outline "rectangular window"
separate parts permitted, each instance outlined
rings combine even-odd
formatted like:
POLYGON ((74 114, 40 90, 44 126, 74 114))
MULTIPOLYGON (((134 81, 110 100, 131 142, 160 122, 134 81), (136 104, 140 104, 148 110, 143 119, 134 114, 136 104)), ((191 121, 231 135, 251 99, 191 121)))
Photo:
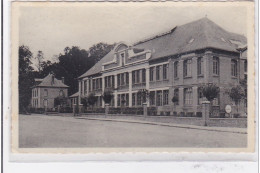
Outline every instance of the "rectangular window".
POLYGON ((175 102, 174 100, 175 105, 179 105, 179 89, 174 89, 174 94, 175 102))
POLYGON ((160 80, 160 76, 161 70, 160 71, 161 67, 162 66, 156 66, 156 80, 160 80))
POLYGON ((121 85, 120 80, 121 82, 120 78, 120 74, 117 74, 117 85, 120 86, 121 85))
POLYGON ((213 57, 213 74, 218 75, 219 75, 219 58, 217 57, 213 57))
POLYGON ((87 92, 87 88, 88 86, 87 85, 87 81, 84 81, 84 87, 85 91, 84 92, 84 96, 87 92))
MULTIPOLYGON (((91 90, 91 80, 89 80, 89 86, 88 84, 89 90, 90 92, 91 90)), ((105 79, 106 79, 106 78, 105 77, 105 79)))
POLYGON ((184 77, 191 77, 192 73, 192 69, 191 64, 192 66, 192 60, 190 59, 186 60, 184 62, 184 70, 183 68, 184 72, 184 77))
POLYGON ((128 86, 129 82, 129 74, 130 73, 126 72, 126 83, 128 86))
POLYGON ((142 69, 142 83, 145 83, 146 81, 146 70, 144 69, 142 69))
POLYGON ((154 79, 154 67, 150 67, 150 81, 153 81, 154 79))
POLYGON ((113 78, 115 78, 113 74, 112 79, 112 86, 114 89, 115 85, 115 79, 113 78))
POLYGON ((169 90, 164 90, 163 93, 163 105, 168 105, 169 95, 169 90))
POLYGON ((93 90, 97 89, 96 88, 96 82, 95 81, 97 80, 93 79, 92 82, 93 90))
POLYGON ((142 97, 140 93, 137 93, 137 104, 138 106, 142 105, 142 97))
POLYGON ((129 94, 127 92, 126 97, 126 105, 128 108, 129 104, 129 94))
POLYGON ((197 60, 197 75, 202 75, 203 73, 203 61, 202 57, 199 57, 197 60))
POLYGON ((121 94, 121 106, 124 107, 125 107, 126 103, 125 94, 121 94))
POLYGON ((96 79, 96 89, 99 89, 100 85, 99 87, 99 79, 100 78, 96 79))
POLYGON ((184 91, 184 101, 185 105, 191 105, 192 103, 192 88, 185 88, 184 91))
POLYGON ((135 98, 136 94, 137 93, 132 93, 132 106, 135 106, 136 101, 135 103, 136 100, 136 96, 135 98))
POLYGON ((149 98, 150 96, 150 105, 155 105, 155 91, 151 91, 150 94, 149 98))
POLYGON ((231 74, 233 77, 237 77, 237 61, 236 60, 232 60, 231 63, 231 74))
POLYGON ((121 101, 120 97, 121 97, 119 93, 117 96, 117 106, 120 107, 121 103, 120 105, 121 101))
POLYGON ((44 96, 48 96, 48 90, 46 89, 44 89, 44 96))
POLYGON ((163 78, 164 80, 168 79, 168 64, 164 64, 163 67, 163 78))
POLYGON ((136 70, 135 74, 136 72, 136 83, 140 83, 140 70, 136 70))
POLYGON ((174 64, 174 78, 178 78, 178 61, 175 61, 174 64))
POLYGON ((198 104, 201 105, 203 101, 203 95, 202 88, 198 88, 198 104))
POLYGON ((156 105, 158 106, 162 106, 162 91, 157 91, 156 94, 156 100, 157 104, 156 105))
POLYGON ((135 71, 132 71, 132 82, 134 85, 136 80, 135 79, 135 71))
POLYGON ((125 85, 125 80, 124 75, 126 74, 122 73, 120 74, 121 80, 120 78, 121 82, 121 86, 125 85))

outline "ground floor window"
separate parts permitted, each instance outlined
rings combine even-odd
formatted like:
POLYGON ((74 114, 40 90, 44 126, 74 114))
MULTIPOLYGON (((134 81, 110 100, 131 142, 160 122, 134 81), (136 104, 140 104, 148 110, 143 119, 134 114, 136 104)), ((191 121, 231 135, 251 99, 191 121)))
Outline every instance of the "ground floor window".
POLYGON ((150 94, 149 98, 150 96, 150 105, 155 105, 155 91, 151 91, 150 94))
POLYGON ((118 94, 118 100, 117 98, 118 103, 117 106, 120 107, 121 106, 122 107, 126 107, 124 106, 128 107, 129 105, 129 94, 127 93, 125 94, 118 94))
POLYGON ((162 106, 162 91, 157 91, 156 94, 156 100, 157 104, 156 105, 158 106, 162 106))
POLYGON ((192 103, 192 88, 185 88, 184 91, 184 104, 187 105, 191 105, 192 103))
POLYGON ((137 104, 138 106, 142 105, 142 97, 140 93, 137 93, 137 104))
POLYGON ((135 98, 136 94, 137 93, 132 93, 132 106, 135 106, 136 104, 135 99, 136 101, 136 96, 135 98))
POLYGON ((198 105, 201 105, 203 101, 203 97, 205 97, 203 95, 202 88, 198 88, 198 105))
POLYGON ((169 94, 169 90, 164 90, 163 93, 163 105, 168 105, 168 103, 169 97, 168 99, 169 94))
POLYGON ((177 88, 175 90, 174 88, 174 93, 175 103, 174 101, 175 105, 179 105, 179 89, 177 88))

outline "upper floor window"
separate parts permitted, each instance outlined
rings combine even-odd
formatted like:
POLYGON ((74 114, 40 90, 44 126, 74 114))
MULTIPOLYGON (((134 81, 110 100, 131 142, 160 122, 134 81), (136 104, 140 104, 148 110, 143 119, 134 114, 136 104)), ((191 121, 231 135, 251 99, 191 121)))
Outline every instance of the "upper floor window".
POLYGON ((168 79, 168 64, 164 64, 163 67, 163 77, 164 81, 166 79, 168 79))
POLYGON ((219 75, 219 58, 217 57, 213 57, 213 74, 218 75, 219 75))
POLYGON ((48 90, 46 89, 44 89, 44 96, 48 96, 48 90))
POLYGON ((156 80, 161 80, 161 64, 160 66, 156 66, 156 80))
POLYGON ((59 96, 64 96, 64 94, 63 90, 60 90, 59 92, 59 96))
POLYGON ((120 56, 121 56, 122 66, 126 65, 125 64, 125 53, 121 53, 120 56))
POLYGON ((126 84, 129 84, 129 73, 127 71, 126 76, 126 84))
POLYGON ((132 74, 132 83, 134 84, 136 80, 135 75, 135 71, 133 71, 132 74))
POLYGON ((231 60, 231 74, 233 77, 237 77, 237 61, 235 60, 231 60))
MULTIPOLYGON (((105 79, 105 88, 109 88, 114 87, 114 76, 106 76, 105 79)), ((101 83, 101 85, 102 85, 102 84, 101 83)))
POLYGON ((191 105, 192 103, 192 88, 185 88, 184 91, 184 104, 187 105, 191 105))
POLYGON ((175 61, 174 64, 174 78, 177 78, 178 76, 178 61, 175 61))
POLYGON ((197 60, 197 75, 202 75, 203 73, 203 58, 201 57, 200 56, 197 60))
POLYGON ((146 81, 146 70, 144 69, 142 69, 142 82, 145 83, 146 81))
POLYGON ((136 75, 136 83, 140 83, 140 71, 138 70, 137 69, 135 73, 136 75))
POLYGON ((192 66, 192 60, 190 59, 186 60, 184 62, 184 69, 183 67, 184 73, 184 77, 191 77, 192 73, 192 69, 191 64, 192 66))
POLYGON ((154 67, 150 67, 150 81, 153 81, 154 79, 154 67))

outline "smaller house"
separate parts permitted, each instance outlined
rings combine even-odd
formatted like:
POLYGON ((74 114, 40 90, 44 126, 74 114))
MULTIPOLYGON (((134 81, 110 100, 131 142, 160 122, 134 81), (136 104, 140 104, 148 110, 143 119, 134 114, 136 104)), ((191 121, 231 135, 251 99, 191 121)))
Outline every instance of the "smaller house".
POLYGON ((56 79, 54 75, 50 73, 49 75, 42 79, 35 79, 35 84, 32 88, 32 97, 31 102, 32 108, 48 108, 50 109, 55 107, 54 100, 58 97, 68 97, 68 86, 64 84, 64 77, 60 80, 56 79))
POLYGON ((70 96, 69 95, 70 102, 70 106, 72 109, 74 104, 75 106, 78 102, 79 92, 77 92, 75 93, 70 96))

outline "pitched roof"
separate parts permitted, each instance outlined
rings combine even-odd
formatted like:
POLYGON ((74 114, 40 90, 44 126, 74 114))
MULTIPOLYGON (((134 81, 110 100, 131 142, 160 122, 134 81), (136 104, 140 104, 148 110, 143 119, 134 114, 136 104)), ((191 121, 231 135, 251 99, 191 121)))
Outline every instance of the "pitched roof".
MULTIPOLYGON (((45 78, 44 77, 40 83, 35 85, 35 86, 48 87, 62 87, 66 88, 70 86, 65 85, 62 81, 63 80, 59 80, 54 77, 53 74, 51 74, 47 75, 45 78)), ((38 82, 41 80, 37 79, 36 78, 36 82, 38 82)))
MULTIPOLYGON (((151 50, 152 52, 151 60, 172 55, 182 54, 183 53, 206 48, 212 48, 224 50, 233 52, 237 52, 236 48, 242 45, 246 44, 247 40, 245 36, 229 32, 223 29, 212 21, 205 17, 196 21, 191 22, 180 26, 175 27, 167 33, 155 36, 155 37, 141 41, 133 45, 135 48, 140 49, 151 50)), ((95 74, 101 72, 102 68, 102 63, 114 60, 113 59, 114 49, 106 55, 90 69, 85 73, 78 78, 80 78, 95 74)))
POLYGON ((79 96, 79 92, 77 92, 75 93, 68 97, 70 97, 70 98, 74 97, 78 97, 79 96))

